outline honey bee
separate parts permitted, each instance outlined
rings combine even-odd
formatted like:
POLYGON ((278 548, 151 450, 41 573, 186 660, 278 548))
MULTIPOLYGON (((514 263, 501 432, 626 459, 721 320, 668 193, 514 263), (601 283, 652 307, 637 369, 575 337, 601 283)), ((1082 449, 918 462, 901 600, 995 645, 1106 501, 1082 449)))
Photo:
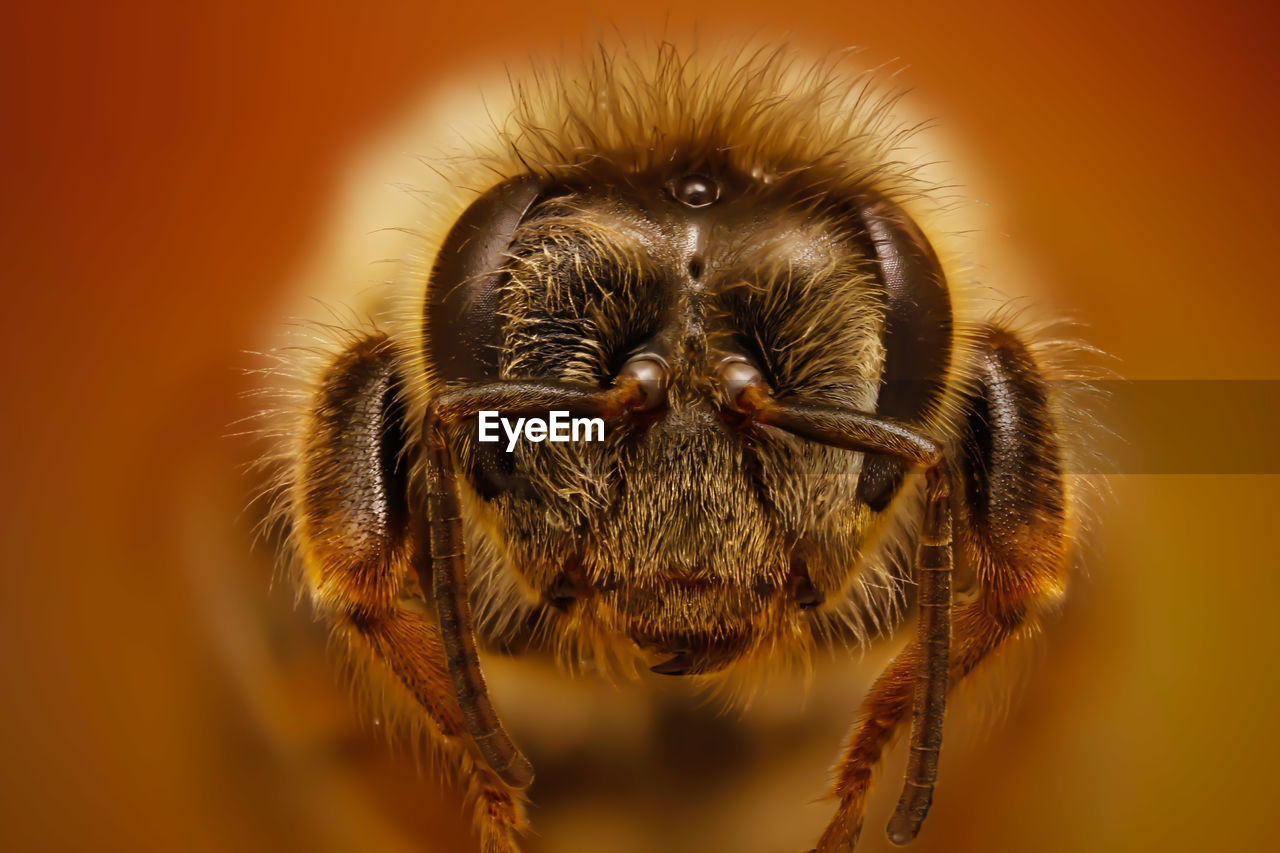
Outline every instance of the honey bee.
POLYGON ((948 691, 997 649, 1023 638, 1063 595, 1078 504, 1067 477, 1070 448, 1050 347, 997 311, 978 316, 965 302, 959 274, 925 229, 936 189, 905 161, 906 131, 890 118, 894 101, 831 62, 808 63, 785 50, 706 57, 665 45, 648 52, 612 51, 515 85, 512 110, 468 156, 437 163, 451 192, 433 200, 447 224, 422 238, 397 285, 397 308, 370 329, 350 329, 315 370, 287 446, 282 506, 301 583, 351 659, 433 743, 436 763, 468 790, 484 851, 515 851, 534 770, 508 734, 486 688, 477 642, 522 627, 572 669, 644 664, 655 673, 715 685, 756 678, 763 660, 792 666, 821 644, 864 640, 913 621, 915 636, 872 685, 833 772, 834 813, 816 848, 824 853, 854 849, 873 772, 894 737, 909 732, 907 777, 887 834, 900 845, 918 834, 934 794, 948 691))

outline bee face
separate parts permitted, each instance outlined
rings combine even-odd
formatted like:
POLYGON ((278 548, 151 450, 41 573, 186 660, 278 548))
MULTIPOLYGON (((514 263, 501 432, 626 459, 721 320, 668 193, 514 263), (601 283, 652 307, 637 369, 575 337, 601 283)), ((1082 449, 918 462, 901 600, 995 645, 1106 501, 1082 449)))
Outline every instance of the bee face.
POLYGON ((1061 596, 1072 513, 1051 363, 1006 323, 953 311, 951 286, 932 244, 909 212, 927 188, 902 165, 886 102, 823 65, 797 69, 782 51, 696 63, 665 47, 652 61, 615 55, 518 89, 513 115, 468 174, 486 176, 412 275, 409 310, 392 329, 349 341, 317 381, 291 457, 289 508, 306 586, 354 654, 393 673, 410 709, 445 737, 442 753, 483 801, 484 848, 509 852, 522 822, 517 791, 531 782, 532 769, 501 726, 482 677, 469 602, 534 616, 571 661, 635 655, 666 676, 746 672, 739 664, 805 652, 840 622, 858 639, 892 626, 907 588, 916 588, 917 633, 869 694, 835 776, 839 808, 817 849, 850 850, 857 839, 871 773, 897 729, 911 718, 911 759, 889 837, 902 844, 918 832, 933 792, 947 691, 991 651, 1025 633, 1044 604, 1061 596), (550 415, 556 408, 609 423, 599 441, 490 441, 481 435, 486 412, 550 415), (974 574, 977 600, 952 606, 951 577, 955 564, 974 574), (412 599, 431 590, 436 619, 412 599))
POLYGON ((465 216, 466 239, 487 246, 493 257, 456 287, 433 281, 449 295, 428 308, 432 360, 448 379, 548 379, 604 389, 633 364, 649 365, 656 390, 642 414, 617 425, 605 442, 563 445, 519 443, 511 452, 477 443, 474 423, 457 429, 454 446, 514 568, 527 585, 563 607, 573 598, 579 620, 634 640, 644 649, 681 656, 692 672, 716 669, 780 632, 791 635, 802 612, 846 586, 874 517, 856 491, 864 457, 786 436, 751 435, 727 416, 724 376, 727 366, 756 371, 776 393, 817 395, 860 411, 873 409, 883 373, 886 294, 861 221, 859 188, 835 195, 828 181, 804 172, 778 182, 752 178, 697 152, 666 170, 583 169, 555 182, 523 176, 497 187, 475 205, 485 217, 465 216), (455 330, 488 329, 479 347, 455 330))

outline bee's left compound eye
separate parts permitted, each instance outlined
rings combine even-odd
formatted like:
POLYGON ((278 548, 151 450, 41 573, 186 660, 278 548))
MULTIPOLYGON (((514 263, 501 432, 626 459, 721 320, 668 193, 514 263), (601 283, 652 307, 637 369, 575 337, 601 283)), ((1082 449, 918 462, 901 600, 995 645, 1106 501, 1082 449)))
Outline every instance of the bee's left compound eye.
POLYGON ((635 382, 643 391, 645 396, 635 409, 641 411, 652 411, 665 405, 667 394, 667 366, 658 358, 648 353, 631 357, 622 367, 617 376, 617 383, 635 382))

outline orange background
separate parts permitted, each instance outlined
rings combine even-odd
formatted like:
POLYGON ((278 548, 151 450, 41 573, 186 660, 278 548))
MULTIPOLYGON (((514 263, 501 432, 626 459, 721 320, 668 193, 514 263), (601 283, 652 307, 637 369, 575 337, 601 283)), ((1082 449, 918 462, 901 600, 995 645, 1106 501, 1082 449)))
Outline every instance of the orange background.
MULTIPOLYGON (((0 848, 18 850, 467 849, 458 804, 358 727, 324 660, 323 639, 286 589, 271 589, 267 554, 248 550, 244 443, 222 437, 247 410, 239 368, 278 324, 290 278, 314 248, 353 150, 455 70, 512 61, 575 44, 601 20, 632 28, 784 34, 821 49, 861 43, 867 65, 900 58, 908 67, 899 77, 938 116, 987 188, 999 229, 1033 264, 1049 306, 1087 321, 1089 341, 1118 357, 1119 372, 1140 379, 1280 379, 1275 248, 1280 227, 1280 118, 1276 14, 1241 3, 1055 4, 689 2, 674 13, 644 4, 272 4, 5 4, 0 62, 0 247, 6 305, 1 459, 5 555, 0 583, 0 848)), ((1279 692, 1272 620, 1280 594, 1273 538, 1277 480, 1268 476, 1114 476, 1095 554, 1014 708, 989 736, 956 747, 918 850, 1274 850, 1280 838, 1272 813, 1279 739, 1272 722, 1279 692)), ((1241 444, 1237 412, 1205 413, 1186 400, 1207 444, 1241 444)), ((700 823, 696 798, 670 824, 669 850, 685 849, 677 828, 700 823)), ((821 778, 795 788, 793 800, 811 823, 821 778)), ((882 849, 885 804, 875 802, 865 849, 882 849)), ((1146 421, 1126 436, 1140 446, 1178 425, 1146 421)), ((648 813, 628 848, 661 835, 664 817, 648 813)), ((1251 413, 1252 434, 1268 438, 1275 408, 1251 413)), ((573 818, 572 797, 545 812, 548 827, 573 818)), ((834 720, 821 736, 831 756, 844 724, 834 720)), ((708 804, 706 823, 730 812, 708 804)))

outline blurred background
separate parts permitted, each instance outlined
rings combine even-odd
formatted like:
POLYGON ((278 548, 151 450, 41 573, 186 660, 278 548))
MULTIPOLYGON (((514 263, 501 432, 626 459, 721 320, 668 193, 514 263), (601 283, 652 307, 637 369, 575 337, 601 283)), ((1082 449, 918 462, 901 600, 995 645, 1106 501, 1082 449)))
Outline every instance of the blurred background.
MULTIPOLYGON (((252 545, 251 481, 240 470, 255 450, 228 425, 251 412, 248 351, 267 347, 353 220, 344 211, 364 164, 437 93, 534 57, 575 50, 595 29, 784 37, 817 50, 864 44, 861 65, 892 63, 915 108, 938 117, 967 190, 985 204, 984 257, 998 286, 1086 323, 1086 335, 1140 391, 1118 393, 1110 417, 1128 440, 1092 480, 1110 490, 1069 603, 1021 674, 1015 703, 968 691, 949 726, 941 787, 916 851, 1264 850, 1280 843, 1272 811, 1280 737, 1272 721, 1280 692, 1273 625, 1280 588, 1273 536, 1277 509, 1277 345, 1280 111, 1275 12, 1250 3, 952 3, 687 1, 674 11, 643 3, 289 3, 4 3, 0 58, 0 265, 6 302, 0 464, 4 556, 0 566, 0 848, 7 850, 258 850, 467 851, 475 846, 457 796, 385 746, 375 725, 359 720, 329 665, 323 634, 272 571, 270 548, 252 545)), ((612 687, 555 675, 539 662, 491 661, 496 697, 539 770, 531 851, 796 850, 811 844, 827 817, 826 774, 864 690, 892 648, 820 662, 810 692, 774 682, 744 716, 719 716, 670 680, 612 687)), ((880 850, 903 758, 896 750, 882 778, 860 849, 880 850)), ((423 168, 405 156, 378 173, 413 182, 423 168)))

